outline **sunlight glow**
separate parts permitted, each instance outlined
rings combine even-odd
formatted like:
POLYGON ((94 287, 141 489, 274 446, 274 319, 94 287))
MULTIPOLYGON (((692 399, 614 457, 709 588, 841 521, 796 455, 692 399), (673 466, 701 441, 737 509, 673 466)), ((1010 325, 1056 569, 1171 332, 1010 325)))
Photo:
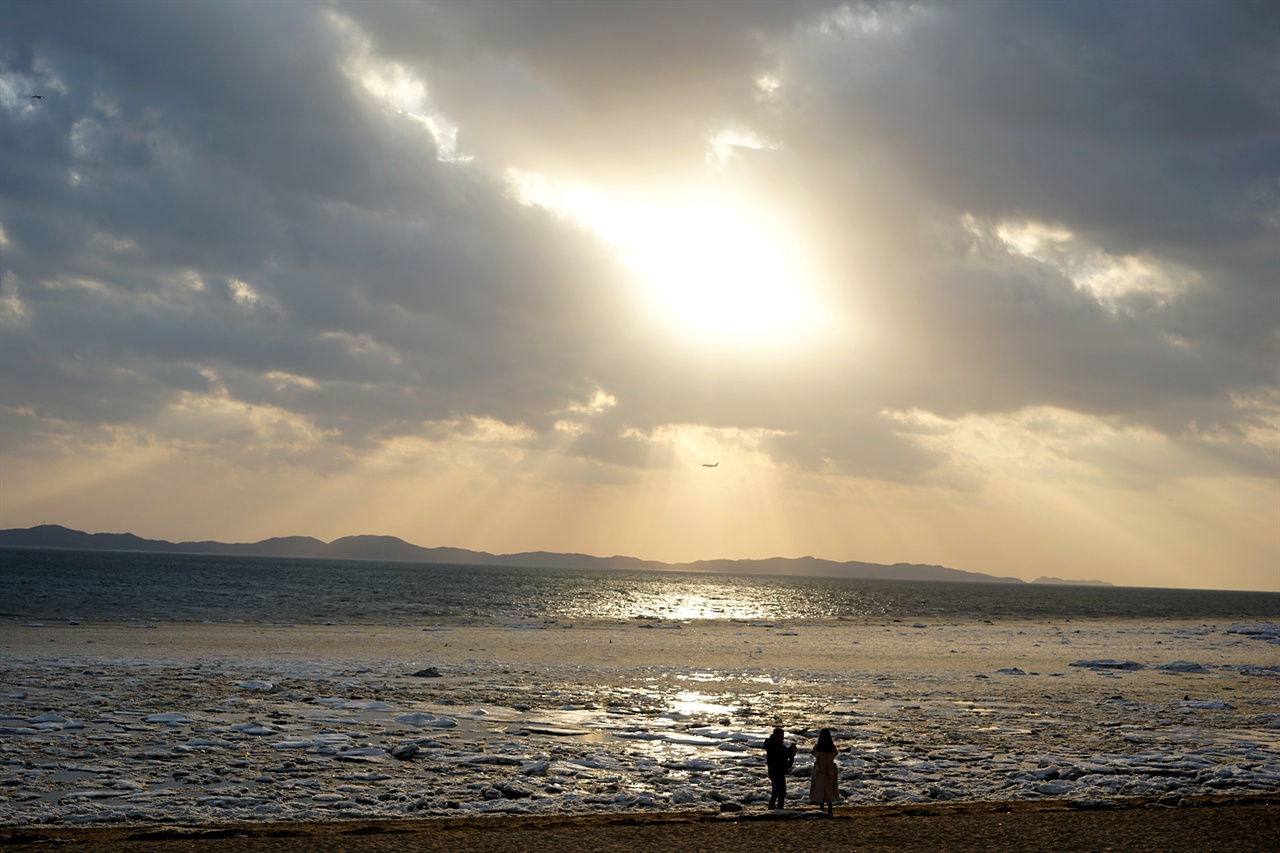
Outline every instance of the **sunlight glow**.
POLYGON ((717 700, 721 697, 711 694, 694 691, 680 691, 670 702, 670 708, 672 712, 683 716, 704 715, 724 715, 733 713, 734 707, 717 700))
POLYGON ((712 343, 754 346, 793 342, 820 331, 827 321, 817 290, 796 243, 781 224, 726 197, 673 197, 661 204, 626 203, 578 185, 561 185, 533 173, 511 172, 512 191, 523 203, 536 205, 580 223, 608 242, 622 261, 637 272, 656 315, 676 332, 712 343))
POLYGON ((443 162, 469 162, 471 157, 457 151, 457 126, 432 103, 426 84, 412 69, 400 63, 383 59, 374 54, 372 43, 351 19, 337 12, 329 12, 330 25, 349 41, 349 55, 342 68, 350 79, 360 84, 365 91, 394 112, 420 124, 434 140, 437 150, 437 159, 443 162))
POLYGON ((1030 259, 1056 269, 1109 310, 1116 311, 1121 300, 1132 294, 1143 294, 1162 304, 1195 285, 1197 279, 1191 272, 1176 265, 1144 254, 1114 255, 1088 243, 1061 225, 1032 221, 1004 221, 992 224, 981 222, 975 217, 966 214, 961 226, 980 239, 993 237, 1012 254, 1030 259))
POLYGON ((798 330, 813 320, 813 308, 799 291, 792 261, 779 241, 753 221, 735 211, 715 206, 684 207, 663 218, 654 217, 637 231, 641 237, 629 260, 652 283, 656 297, 675 321, 693 331, 722 336, 744 334, 753 336, 798 330))
POLYGON ((617 398, 601 389, 597 388, 590 401, 583 403, 574 402, 567 407, 570 412, 581 414, 598 414, 618 404, 617 398))
POLYGON ((738 149, 756 150, 776 148, 775 144, 769 143, 752 131, 735 128, 727 128, 712 136, 709 143, 708 162, 716 168, 722 169, 727 166, 738 149))

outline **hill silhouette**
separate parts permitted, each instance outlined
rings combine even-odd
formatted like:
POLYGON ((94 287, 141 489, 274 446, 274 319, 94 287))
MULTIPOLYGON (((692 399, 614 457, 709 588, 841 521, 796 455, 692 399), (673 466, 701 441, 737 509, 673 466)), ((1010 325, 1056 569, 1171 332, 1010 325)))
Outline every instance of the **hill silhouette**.
MULTIPOLYGON (((582 554, 538 551, 509 554, 498 554, 451 547, 422 547, 392 536, 360 535, 343 537, 327 543, 313 537, 297 536, 272 538, 252 543, 226 543, 214 541, 180 542, 146 539, 130 533, 88 533, 56 525, 0 530, 0 547, 191 554, 212 554, 267 557, 339 559, 470 565, 496 565, 538 568, 638 569, 718 573, 821 576, 825 577, 1005 583, 1025 583, 1019 579, 932 565, 900 563, 890 565, 852 561, 840 562, 811 557, 735 560, 725 559, 673 564, 624 556, 599 557, 582 554)), ((1055 578, 1038 582, 1097 584, 1101 582, 1063 581, 1055 578)))

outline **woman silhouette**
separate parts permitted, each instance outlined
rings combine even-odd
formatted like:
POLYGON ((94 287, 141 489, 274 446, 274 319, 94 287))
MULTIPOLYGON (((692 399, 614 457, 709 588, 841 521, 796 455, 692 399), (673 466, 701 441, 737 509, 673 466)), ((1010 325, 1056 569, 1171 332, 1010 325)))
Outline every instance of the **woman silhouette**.
POLYGON ((829 729, 825 728, 820 730, 817 743, 811 751, 814 758, 810 789, 810 802, 825 808, 828 817, 833 815, 833 804, 839 800, 838 778, 835 760, 838 751, 835 745, 829 729))

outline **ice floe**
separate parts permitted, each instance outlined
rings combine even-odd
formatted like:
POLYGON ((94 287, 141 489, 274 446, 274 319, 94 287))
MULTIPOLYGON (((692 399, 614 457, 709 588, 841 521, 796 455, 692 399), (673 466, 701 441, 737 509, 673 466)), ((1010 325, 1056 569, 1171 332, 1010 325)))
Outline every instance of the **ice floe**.
MULTIPOLYGON (((872 671, 822 668, 817 644, 796 652, 792 668, 649 665, 571 662, 533 668, 475 653, 436 677, 392 659, 346 664, 297 658, 239 660, 213 654, 198 661, 91 653, 6 655, 0 707, 0 790, 6 824, 320 819, 479 814, 498 811, 557 814, 637 810, 763 807, 769 796, 760 741, 779 722, 801 743, 792 795, 801 798, 811 762, 806 750, 820 727, 830 727, 842 751, 836 763, 846 803, 889 803, 1066 798, 1089 808, 1138 795, 1173 802, 1203 793, 1280 793, 1280 664, 1241 661, 1223 648, 1277 636, 1273 625, 1146 633, 1152 656, 1061 658, 1051 668, 1015 657, 968 670, 952 662, 970 648, 957 640, 946 670, 872 671), (1187 658, 1169 661, 1166 640, 1187 658)), ((1071 628, 1072 650, 1134 654, 1085 628, 1071 628)), ((1059 649, 1060 626, 1020 627, 1017 641, 1059 649)), ((965 637, 998 651, 1013 642, 1013 628, 990 626, 965 637)), ((767 625, 718 627, 743 643, 767 625)))

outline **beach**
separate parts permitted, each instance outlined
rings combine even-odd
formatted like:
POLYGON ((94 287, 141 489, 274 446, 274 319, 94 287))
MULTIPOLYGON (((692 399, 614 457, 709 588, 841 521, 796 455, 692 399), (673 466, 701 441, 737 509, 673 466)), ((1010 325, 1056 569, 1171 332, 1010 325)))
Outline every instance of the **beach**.
POLYGON ((284 853, 327 851, 331 853, 444 853, 463 849, 480 853, 515 853, 528 850, 667 851, 678 849, 719 853, 758 849, 789 851, 824 849, 882 853, 949 850, 957 853, 1049 849, 1066 853, 1202 851, 1269 853, 1280 830, 1280 803, 1274 797, 1245 800, 1208 800, 1182 808, 1143 806, 1102 811, 1075 811, 1058 804, 983 804, 907 809, 875 806, 839 809, 833 819, 723 816, 710 814, 555 817, 519 817, 257 825, 153 829, 48 829, 0 834, 0 841, 14 849, 44 847, 57 842, 74 843, 79 850, 166 853, 173 851, 284 853))
POLYGON ((1047 809, 1063 821, 1140 820, 1146 809, 1212 823, 1221 809, 1192 807, 1206 802, 1267 802, 1280 794, 1280 657, 1275 624, 1174 620, 990 620, 666 621, 641 620, 438 622, 424 625, 149 622, 1 623, 0 822, 11 831, 101 831, 152 827, 405 825, 425 819, 431 826, 490 821, 583 821, 603 832, 618 818, 658 827, 677 819, 683 833, 719 832, 722 823, 770 833, 761 739, 776 724, 801 746, 788 801, 806 821, 808 751, 819 727, 831 727, 838 744, 842 802, 832 827, 879 808, 886 820, 952 809, 989 827, 994 809, 1047 809))

